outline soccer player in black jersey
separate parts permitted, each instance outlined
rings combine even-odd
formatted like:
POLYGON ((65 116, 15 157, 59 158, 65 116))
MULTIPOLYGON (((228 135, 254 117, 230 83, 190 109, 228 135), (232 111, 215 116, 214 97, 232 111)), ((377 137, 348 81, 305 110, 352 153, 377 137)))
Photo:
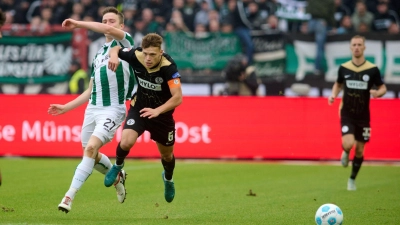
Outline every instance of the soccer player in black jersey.
POLYGON ((173 118, 173 114, 176 107, 180 105, 182 101, 182 93, 180 79, 176 64, 168 54, 164 53, 161 47, 163 40, 161 36, 154 33, 150 33, 143 37, 141 46, 135 49, 123 48, 116 46, 110 50, 110 54, 109 69, 115 70, 119 62, 118 57, 123 60, 128 62, 134 70, 138 85, 137 91, 132 98, 131 104, 122 134, 121 140, 116 149, 116 162, 105 178, 105 186, 111 186, 117 175, 124 165, 124 160, 140 135, 145 131, 149 131, 151 135, 151 139, 155 141, 161 156, 161 160, 164 170, 162 173, 162 178, 165 186, 164 195, 166 201, 171 203, 175 195, 174 183, 172 178, 175 165, 175 158, 173 153, 175 138, 175 122, 173 118))
POLYGON ((370 95, 374 98, 382 97, 386 92, 386 87, 382 80, 380 72, 377 66, 366 60, 364 56, 365 44, 365 37, 357 35, 351 39, 350 45, 350 49, 352 53, 352 59, 339 67, 337 79, 333 86, 331 95, 328 99, 330 106, 343 88, 343 96, 340 107, 341 126, 342 138, 342 144, 343 150, 341 158, 341 162, 344 167, 347 167, 349 162, 349 153, 355 144, 355 154, 353 159, 351 175, 348 181, 347 190, 356 190, 355 179, 359 171, 363 161, 365 143, 369 141, 370 137, 370 111, 369 107, 370 99, 370 95))

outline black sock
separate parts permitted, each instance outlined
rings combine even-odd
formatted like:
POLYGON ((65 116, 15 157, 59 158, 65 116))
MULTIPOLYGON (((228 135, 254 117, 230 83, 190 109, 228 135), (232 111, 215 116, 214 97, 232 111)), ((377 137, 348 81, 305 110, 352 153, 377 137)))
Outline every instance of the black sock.
POLYGON ((121 165, 123 164, 125 159, 128 154, 129 154, 130 150, 124 150, 120 147, 120 143, 119 143, 116 150, 116 165, 121 165))
POLYGON ((352 165, 352 170, 350 178, 353 179, 355 179, 361 167, 363 161, 363 157, 359 158, 358 159, 355 155, 352 163, 353 167, 352 165))
POLYGON ((168 162, 163 159, 161 159, 161 161, 165 171, 165 179, 170 180, 172 179, 173 173, 175 166, 175 157, 173 156, 171 161, 169 162, 168 162))

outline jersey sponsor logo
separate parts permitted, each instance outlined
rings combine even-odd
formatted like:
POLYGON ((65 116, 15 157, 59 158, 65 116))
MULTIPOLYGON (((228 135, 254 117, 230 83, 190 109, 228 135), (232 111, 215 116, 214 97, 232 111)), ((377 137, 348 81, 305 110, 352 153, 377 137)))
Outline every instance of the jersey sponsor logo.
POLYGON ((347 80, 346 82, 346 86, 351 89, 355 89, 366 90, 368 89, 368 84, 367 82, 351 80, 347 80))
POLYGON ((161 90, 161 85, 159 84, 155 84, 148 81, 142 79, 138 77, 139 83, 139 85, 143 87, 144 88, 149 89, 155 91, 161 91, 162 89, 161 90))
POLYGON ((370 78, 368 74, 364 74, 362 78, 363 80, 363 81, 367 82, 371 79, 370 78))
POLYGON ((163 82, 163 79, 160 77, 156 77, 155 80, 155 82, 159 84, 163 82))
POLYGON ((128 52, 132 49, 130 48, 123 48, 123 50, 121 51, 128 52))
POLYGON ((94 70, 95 70, 100 66, 106 63, 103 63, 108 60, 110 58, 109 55, 106 55, 102 58, 95 59, 94 64, 94 70))
POLYGON ((350 75, 344 75, 344 79, 345 77, 346 79, 352 76, 350 75))
POLYGON ((173 74, 172 77, 172 78, 176 78, 181 77, 179 73, 177 72, 173 74))

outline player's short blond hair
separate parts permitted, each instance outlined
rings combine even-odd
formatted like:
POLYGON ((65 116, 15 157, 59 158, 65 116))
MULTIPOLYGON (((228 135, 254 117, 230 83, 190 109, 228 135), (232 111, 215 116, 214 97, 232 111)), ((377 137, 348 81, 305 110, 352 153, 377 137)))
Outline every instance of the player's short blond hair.
POLYGON ((364 36, 360 35, 356 35, 352 37, 350 41, 354 39, 362 39, 364 44, 366 39, 364 36))

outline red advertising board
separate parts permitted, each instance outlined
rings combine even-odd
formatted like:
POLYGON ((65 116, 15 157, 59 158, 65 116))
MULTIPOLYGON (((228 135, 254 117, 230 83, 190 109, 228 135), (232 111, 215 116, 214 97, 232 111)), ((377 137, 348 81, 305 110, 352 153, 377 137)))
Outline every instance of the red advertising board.
MULTIPOLYGON (((176 133, 175 154, 177 158, 218 158, 259 159, 291 159, 336 160, 340 157, 341 149, 340 123, 338 114, 339 100, 329 107, 325 98, 248 97, 184 97, 183 104, 175 111, 176 133)), ((80 132, 85 106, 80 107, 63 115, 54 117, 47 114, 47 109, 51 103, 65 103, 76 97, 72 95, 0 95, 0 156, 81 157, 82 153, 80 141, 80 132)), ((366 145, 365 160, 400 160, 400 99, 371 99, 371 141, 366 145)), ((149 133, 144 133, 131 151, 129 157, 159 157, 155 143, 149 139, 149 133)), ((111 157, 115 157, 115 149, 121 134, 119 129, 113 141, 104 146, 101 151, 111 157)))

